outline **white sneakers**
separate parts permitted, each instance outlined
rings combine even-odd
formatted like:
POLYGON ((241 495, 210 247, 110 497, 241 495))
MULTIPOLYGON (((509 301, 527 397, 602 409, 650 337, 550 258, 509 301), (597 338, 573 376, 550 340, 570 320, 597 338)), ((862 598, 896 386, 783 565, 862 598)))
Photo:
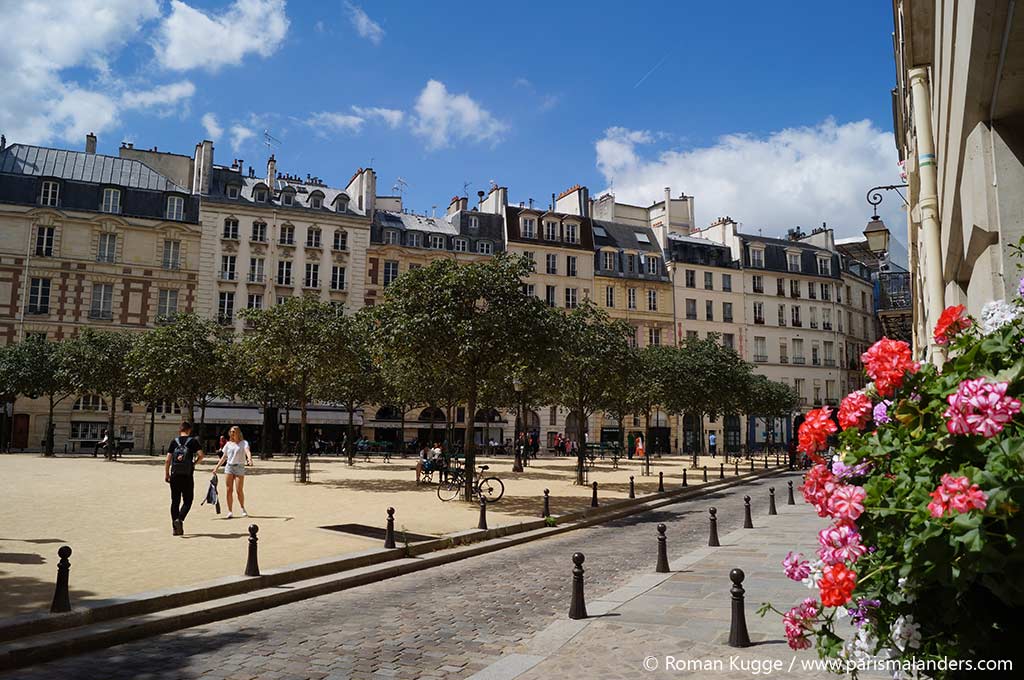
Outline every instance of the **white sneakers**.
POLYGON ((248 517, 248 515, 245 509, 243 507, 241 510, 241 516, 244 517, 248 517))
POLYGON ((225 517, 225 519, 232 519, 233 517, 233 513, 229 511, 225 517))
MULTIPOLYGON (((241 511, 240 516, 243 517, 248 517, 248 515, 245 509, 241 507, 241 511)), ((233 512, 229 511, 225 517, 225 519, 231 519, 234 517, 233 512)))

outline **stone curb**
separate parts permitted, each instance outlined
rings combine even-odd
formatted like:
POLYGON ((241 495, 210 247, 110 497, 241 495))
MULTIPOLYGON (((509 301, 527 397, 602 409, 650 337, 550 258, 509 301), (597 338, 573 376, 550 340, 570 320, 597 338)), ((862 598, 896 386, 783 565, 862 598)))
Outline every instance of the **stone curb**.
POLYGON ((551 536, 711 494, 757 479, 786 472, 784 465, 685 488, 678 488, 637 499, 621 499, 601 506, 556 517, 557 525, 549 528, 542 519, 485 530, 466 530, 437 539, 394 549, 376 549, 340 558, 328 558, 268 571, 258 577, 227 577, 195 587, 152 592, 136 598, 108 602, 58 615, 36 614, 18 617, 0 628, 0 670, 7 670, 232 617, 399 576, 551 536))

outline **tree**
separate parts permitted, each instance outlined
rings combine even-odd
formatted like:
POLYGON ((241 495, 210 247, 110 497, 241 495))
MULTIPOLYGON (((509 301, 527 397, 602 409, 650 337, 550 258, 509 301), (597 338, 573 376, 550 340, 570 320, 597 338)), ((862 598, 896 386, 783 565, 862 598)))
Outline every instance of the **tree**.
POLYGON ((43 338, 32 337, 19 344, 17 351, 21 355, 15 360, 21 363, 28 381, 24 386, 24 394, 31 398, 47 397, 48 416, 43 454, 49 457, 54 455, 54 407, 76 392, 75 381, 66 356, 67 340, 51 342, 43 338))
POLYGON ((584 480, 585 442, 586 422, 595 410, 608 402, 612 384, 621 365, 629 354, 629 338, 633 333, 632 327, 623 320, 611 320, 604 311, 599 309, 590 300, 584 300, 578 307, 562 315, 558 323, 559 332, 554 351, 557 355, 557 370, 551 374, 552 392, 558 402, 577 415, 576 435, 579 446, 576 483, 582 485, 584 480))
POLYGON ((241 313, 251 324, 253 369, 263 372, 269 379, 282 385, 298 403, 300 416, 299 482, 308 482, 308 405, 319 397, 317 390, 324 385, 324 373, 328 371, 332 360, 331 353, 335 346, 335 337, 344 333, 342 309, 309 296, 292 297, 267 309, 245 310, 241 313))
POLYGON ((278 377, 264 372, 259 362, 260 357, 258 339, 251 335, 243 335, 239 340, 227 346, 226 351, 225 363, 229 368, 226 372, 226 379, 221 391, 227 396, 260 405, 263 415, 263 423, 258 451, 261 458, 266 459, 272 457, 270 435, 273 424, 272 418, 272 407, 288 403, 287 395, 288 385, 278 377))
MULTIPOLYGON (((10 404, 12 414, 14 403, 19 395, 28 393, 32 388, 31 374, 29 369, 28 354, 28 348, 22 343, 0 347, 0 406, 10 404)), ((0 445, 5 451, 9 450, 11 439, 11 425, 4 409, 3 428, 0 432, 0 445)))
POLYGON ((115 453, 116 401, 129 399, 134 389, 128 368, 129 355, 136 338, 126 332, 120 332, 85 328, 65 343, 65 357, 68 363, 68 370, 76 392, 100 394, 109 400, 107 433, 109 438, 108 457, 115 453))
POLYGON ((745 396, 744 410, 749 417, 786 418, 799 407, 799 396, 791 387, 785 384, 773 381, 762 375, 752 375, 745 396))
POLYGON ((450 259, 438 260, 428 266, 407 272, 389 285, 379 311, 377 331, 380 354, 386 362, 397 362, 398 368, 412 359, 420 363, 425 388, 447 384, 466 406, 467 424, 464 440, 466 482, 464 498, 471 500, 474 488, 475 452, 473 420, 485 386, 507 380, 513 368, 510 362, 516 347, 531 330, 530 325, 543 303, 535 297, 524 295, 520 280, 531 270, 529 261, 521 257, 499 255, 490 260, 465 264, 450 259))
POLYGON ((605 394, 600 409, 616 420, 619 436, 618 444, 621 451, 626 452, 626 430, 625 423, 626 417, 637 412, 638 408, 635 399, 637 395, 636 383, 641 380, 641 363, 639 350, 631 347, 623 357, 617 371, 610 374, 607 381, 605 394))
POLYGON ((674 347, 649 345, 636 353, 635 377, 632 381, 629 400, 633 408, 632 413, 643 414, 645 425, 644 435, 645 453, 645 474, 650 475, 650 460, 653 449, 650 439, 650 428, 651 414, 658 405, 665 403, 666 380, 672 362, 676 360, 680 350, 674 347))

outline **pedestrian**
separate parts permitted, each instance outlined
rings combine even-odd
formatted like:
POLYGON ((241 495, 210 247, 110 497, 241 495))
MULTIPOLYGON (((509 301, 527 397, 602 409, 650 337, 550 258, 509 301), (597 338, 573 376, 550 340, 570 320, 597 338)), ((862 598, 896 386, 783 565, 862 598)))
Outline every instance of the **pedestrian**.
POLYGON ((644 443, 642 435, 637 434, 635 438, 635 453, 638 458, 644 458, 646 454, 645 449, 644 443))
POLYGON ((228 435, 228 441, 222 448, 222 455, 215 468, 214 473, 224 464, 225 470, 228 512, 225 519, 233 519, 233 496, 237 494, 242 517, 249 517, 245 508, 244 483, 246 471, 244 467, 253 465, 251 451, 248 443, 243 437, 239 426, 231 426, 228 435))
POLYGON ((170 485, 171 503, 172 533, 176 536, 183 536, 183 523, 190 509, 194 499, 194 481, 193 476, 195 465, 203 460, 204 454, 199 441, 192 436, 192 424, 184 420, 180 426, 178 436, 172 440, 168 446, 165 462, 165 481, 170 485))
POLYGON ((534 432, 532 436, 531 446, 532 450, 532 454, 533 460, 537 458, 539 454, 540 439, 539 438, 539 432, 534 432))
POLYGON ((716 449, 717 437, 716 433, 713 431, 709 433, 708 441, 709 439, 709 449, 711 454, 714 459, 717 453, 716 449))
POLYGON ((419 484, 421 476, 426 470, 426 465, 428 458, 428 450, 426 445, 423 445, 420 449, 415 471, 416 473, 416 484, 419 484))
POLYGON ((633 459, 636 449, 635 447, 636 443, 636 438, 633 433, 629 433, 627 439, 627 447, 628 445, 627 453, 628 459, 633 459))

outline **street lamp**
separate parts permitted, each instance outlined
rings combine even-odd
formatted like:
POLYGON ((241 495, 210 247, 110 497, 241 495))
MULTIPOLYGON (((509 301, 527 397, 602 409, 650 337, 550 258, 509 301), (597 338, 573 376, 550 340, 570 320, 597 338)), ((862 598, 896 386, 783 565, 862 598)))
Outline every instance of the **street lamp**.
MULTIPOLYGON (((520 425, 523 418, 521 396, 524 390, 524 386, 518 376, 513 376, 513 388, 516 395, 517 416, 514 431, 515 431, 513 444, 515 459, 512 472, 523 472, 522 447, 522 443, 520 439, 520 425)), ((521 424, 525 425, 525 421, 521 424)))
POLYGON ((877 206, 881 203, 883 196, 882 191, 894 190, 902 196, 898 189, 907 187, 906 183, 899 185, 889 185, 873 187, 866 193, 866 200, 873 208, 873 214, 864 231, 865 236, 869 250, 879 258, 880 270, 887 268, 889 244, 891 233, 878 214, 877 206))

